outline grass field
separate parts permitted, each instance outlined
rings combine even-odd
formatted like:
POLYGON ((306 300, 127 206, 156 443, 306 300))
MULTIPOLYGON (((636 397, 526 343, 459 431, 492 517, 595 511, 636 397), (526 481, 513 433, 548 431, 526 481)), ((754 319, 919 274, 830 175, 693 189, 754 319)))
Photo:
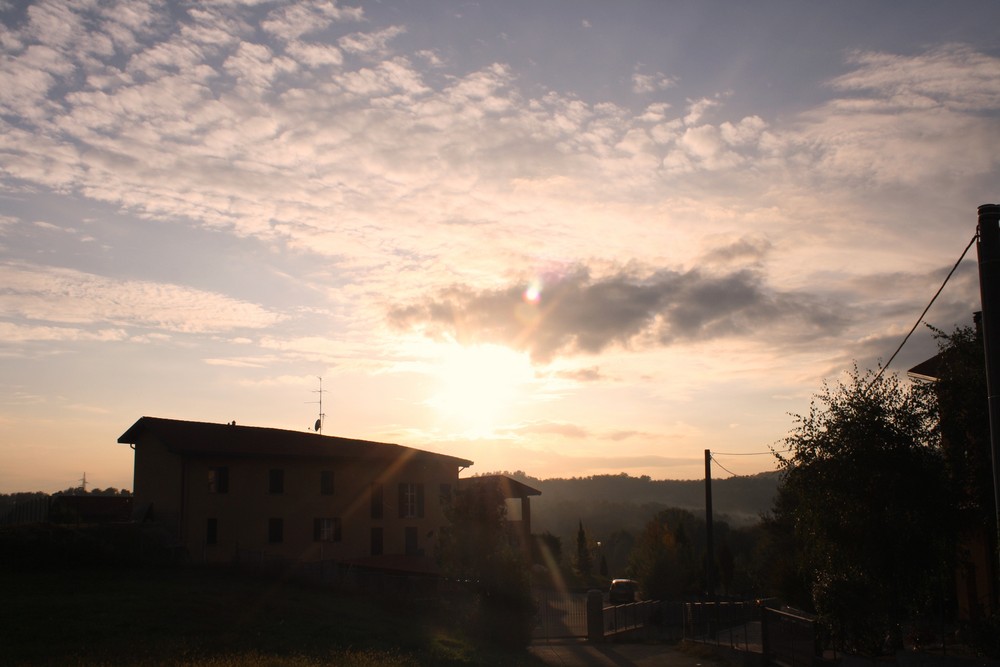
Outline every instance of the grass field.
POLYGON ((315 665, 371 666, 376 665, 540 665, 527 651, 506 651, 467 635, 460 620, 463 612, 437 604, 382 600, 289 581, 245 575, 228 570, 185 568, 124 568, 95 567, 0 573, 0 665, 189 665, 197 667, 264 666, 311 667, 315 665))

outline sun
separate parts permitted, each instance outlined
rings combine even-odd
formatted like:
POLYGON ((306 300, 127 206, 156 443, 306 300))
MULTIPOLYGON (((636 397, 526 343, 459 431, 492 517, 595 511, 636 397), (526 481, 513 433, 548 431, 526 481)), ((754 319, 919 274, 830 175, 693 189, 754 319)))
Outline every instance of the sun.
POLYGON ((479 345, 467 347, 452 343, 444 352, 436 374, 438 378, 437 390, 428 401, 451 426, 460 429, 466 436, 481 437, 489 435, 505 420, 534 377, 528 355, 497 345, 479 345))

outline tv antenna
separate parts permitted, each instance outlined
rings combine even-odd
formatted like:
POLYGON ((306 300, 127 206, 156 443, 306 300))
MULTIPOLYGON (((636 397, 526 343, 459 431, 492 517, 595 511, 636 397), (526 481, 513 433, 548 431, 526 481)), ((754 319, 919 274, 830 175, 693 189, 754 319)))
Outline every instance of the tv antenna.
POLYGON ((319 383, 319 390, 313 390, 313 393, 319 393, 319 400, 310 402, 311 403, 318 403, 319 407, 319 416, 312 429, 317 433, 322 434, 323 423, 325 418, 325 414, 323 411, 322 402, 323 404, 322 398, 324 391, 322 385, 322 377, 317 376, 319 383))

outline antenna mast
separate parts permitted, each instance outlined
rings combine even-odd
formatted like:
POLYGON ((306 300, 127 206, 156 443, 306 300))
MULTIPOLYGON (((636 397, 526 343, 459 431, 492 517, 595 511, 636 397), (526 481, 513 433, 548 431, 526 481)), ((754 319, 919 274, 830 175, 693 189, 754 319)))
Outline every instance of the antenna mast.
POLYGON ((322 398, 324 391, 322 385, 322 377, 317 376, 319 383, 319 390, 313 390, 313 393, 319 393, 319 400, 317 401, 319 405, 319 416, 314 425, 313 430, 322 435, 322 429, 325 418, 325 414, 323 411, 322 402, 322 398))

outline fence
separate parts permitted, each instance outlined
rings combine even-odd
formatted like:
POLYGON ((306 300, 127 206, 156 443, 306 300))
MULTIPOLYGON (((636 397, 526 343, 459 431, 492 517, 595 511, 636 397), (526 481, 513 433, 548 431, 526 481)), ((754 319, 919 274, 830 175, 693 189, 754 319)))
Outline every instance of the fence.
POLYGON ((684 605, 684 638, 692 640, 760 654, 763 650, 761 632, 761 619, 763 607, 755 601, 728 601, 724 602, 689 602, 684 605))
POLYGON ((238 549, 235 562, 244 569, 259 573, 288 575, 308 581, 332 586, 338 589, 415 599, 431 598, 449 594, 460 594, 464 587, 460 582, 454 582, 433 574, 394 572, 345 564, 331 560, 304 562, 293 561, 285 557, 270 554, 257 550, 238 549))
POLYGON ((821 653, 819 645, 815 621, 789 613, 773 609, 763 608, 762 613, 762 628, 763 652, 772 662, 789 667, 807 666, 812 664, 821 653))
POLYGON ((538 588, 531 591, 537 607, 533 636, 537 639, 551 639, 580 638, 588 636, 587 617, 587 593, 538 588))
POLYGON ((52 498, 48 496, 40 496, 23 499, 14 499, 6 500, 0 507, 0 525, 19 525, 33 523, 39 523, 47 521, 49 517, 49 511, 52 498))
POLYGON ((650 621, 654 614, 661 610, 661 603, 657 601, 641 601, 632 603, 603 607, 603 636, 608 637, 633 632, 647 628, 650 621))
POLYGON ((766 661, 788 667, 800 667, 814 664, 821 654, 816 623, 813 619, 771 608, 757 601, 738 601, 734 602, 722 602, 686 603, 684 611, 684 638, 693 641, 726 647, 745 652, 762 654, 766 661))

